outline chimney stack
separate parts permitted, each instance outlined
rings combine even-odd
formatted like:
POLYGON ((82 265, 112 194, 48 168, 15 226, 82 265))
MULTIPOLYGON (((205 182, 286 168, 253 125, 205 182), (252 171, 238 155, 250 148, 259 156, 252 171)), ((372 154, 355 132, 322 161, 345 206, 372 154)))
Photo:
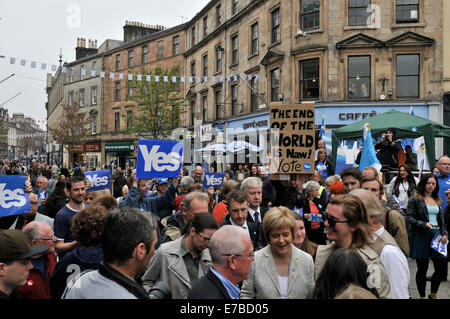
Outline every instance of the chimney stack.
POLYGON ((97 44, 97 40, 93 41, 95 40, 88 39, 88 46, 86 46, 86 39, 84 38, 77 38, 77 42, 76 53, 76 60, 81 59, 88 56, 94 55, 98 53, 97 44))
POLYGON ((157 25, 156 26, 144 24, 144 23, 134 21, 130 21, 126 20, 125 22, 125 26, 123 27, 124 31, 124 43, 126 43, 134 40, 151 34, 165 29, 163 26, 157 25))

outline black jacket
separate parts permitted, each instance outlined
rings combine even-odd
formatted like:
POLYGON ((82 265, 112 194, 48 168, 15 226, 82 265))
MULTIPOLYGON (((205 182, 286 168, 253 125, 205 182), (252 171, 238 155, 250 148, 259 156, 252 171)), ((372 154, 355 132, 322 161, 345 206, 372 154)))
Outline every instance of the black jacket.
POLYGON ((262 201, 261 206, 266 207, 267 207, 268 203, 269 202, 274 203, 276 199, 277 195, 275 188, 272 183, 269 176, 265 176, 267 177, 261 179, 263 184, 262 189, 262 201))
MULTIPOLYGON (((427 228, 426 225, 429 221, 428 209, 427 209, 425 201, 415 196, 411 196, 408 201, 407 212, 407 219, 409 224, 412 228, 412 232, 426 232, 427 228)), ((448 235, 445 224, 444 219, 443 213, 440 206, 439 204, 439 212, 437 216, 438 225, 440 230, 441 235, 448 235)))
MULTIPOLYGON (((262 224, 258 224, 253 222, 249 222, 247 219, 247 224, 250 235, 250 238, 252 242, 254 248, 254 252, 266 246, 267 244, 264 238, 264 236, 262 228, 262 224)), ((224 222, 221 226, 227 225, 231 225, 231 217, 229 213, 227 213, 224 218, 224 222)))
POLYGON ((220 280, 210 269, 205 275, 198 279, 191 289, 188 295, 188 299, 231 299, 227 291, 220 280))
POLYGON ((400 140, 396 140, 389 143, 387 137, 382 143, 381 139, 375 146, 375 148, 378 152, 377 153, 377 157, 382 165, 386 165, 392 168, 398 168, 398 158, 397 154, 400 149, 402 148, 400 140))
MULTIPOLYGON (((264 217, 266 212, 268 211, 267 207, 264 207, 260 206, 261 220, 262 221, 264 217)), ((251 222, 254 223, 257 221, 253 220, 253 219, 250 213, 248 213, 247 218, 247 222, 251 222)))

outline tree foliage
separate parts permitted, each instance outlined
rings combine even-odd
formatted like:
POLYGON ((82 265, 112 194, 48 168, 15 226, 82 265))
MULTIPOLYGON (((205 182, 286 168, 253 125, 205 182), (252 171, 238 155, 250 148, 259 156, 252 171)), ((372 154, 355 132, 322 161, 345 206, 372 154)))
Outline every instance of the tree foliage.
POLYGON ((62 103, 63 113, 63 118, 58 123, 57 127, 48 127, 48 131, 56 142, 64 146, 68 150, 72 149, 74 146, 81 145, 84 141, 85 138, 91 135, 91 130, 92 118, 88 112, 80 111, 79 105, 80 99, 76 98, 71 104, 62 103))
POLYGON ((129 107, 132 111, 132 116, 127 116, 128 132, 136 133, 140 136, 153 139, 160 139, 166 137, 170 131, 177 127, 180 121, 181 106, 184 101, 180 94, 180 83, 172 81, 173 77, 178 77, 180 73, 180 66, 174 66, 169 69, 163 69, 159 67, 153 71, 142 70, 142 80, 135 78, 128 82, 128 88, 132 88, 132 95, 127 95, 126 100, 134 103, 129 107), (150 76, 150 81, 147 81, 147 76, 150 76))

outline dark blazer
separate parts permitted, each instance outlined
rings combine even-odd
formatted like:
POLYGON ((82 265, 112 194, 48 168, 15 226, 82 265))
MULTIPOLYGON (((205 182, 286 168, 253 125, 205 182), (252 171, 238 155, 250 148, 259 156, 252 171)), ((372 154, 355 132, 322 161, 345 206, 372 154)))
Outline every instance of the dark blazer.
POLYGON ((263 186, 262 187, 262 201, 261 206, 267 207, 268 203, 268 202, 272 202, 272 205, 275 201, 277 196, 277 193, 274 186, 273 185, 269 176, 264 177, 266 178, 261 178, 263 186))
POLYGON ((188 299, 231 299, 227 291, 220 280, 211 270, 208 270, 205 276, 198 279, 191 289, 188 295, 188 299))
MULTIPOLYGON (((428 211, 425 201, 415 196, 411 196, 408 201, 407 212, 407 217, 409 225, 411 225, 413 232, 425 232, 428 228, 426 227, 426 223, 429 222, 429 218, 428 211)), ((440 230, 441 235, 448 235, 445 224, 444 219, 443 213, 439 205, 439 212, 437 216, 438 225, 440 230)))
MULTIPOLYGON (((255 251, 260 249, 266 246, 267 244, 265 240, 264 241, 264 236, 262 230, 262 224, 258 224, 253 222, 249 222, 247 219, 247 224, 250 235, 250 238, 252 242, 255 251)), ((224 218, 224 222, 221 226, 227 225, 231 225, 231 217, 229 213, 227 213, 224 218)))
MULTIPOLYGON (((261 220, 262 221, 264 217, 266 212, 268 211, 267 207, 264 207, 260 206, 261 220)), ((256 222, 252 217, 250 213, 248 213, 247 218, 247 222, 249 222, 256 223, 256 222)))

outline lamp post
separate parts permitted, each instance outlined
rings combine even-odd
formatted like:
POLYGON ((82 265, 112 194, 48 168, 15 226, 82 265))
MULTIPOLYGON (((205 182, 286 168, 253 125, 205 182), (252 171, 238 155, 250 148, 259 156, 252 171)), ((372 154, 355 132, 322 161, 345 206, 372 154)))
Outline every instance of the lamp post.
POLYGON ((4 79, 0 81, 0 83, 1 83, 5 81, 14 76, 15 76, 15 73, 14 73, 10 75, 4 79))

